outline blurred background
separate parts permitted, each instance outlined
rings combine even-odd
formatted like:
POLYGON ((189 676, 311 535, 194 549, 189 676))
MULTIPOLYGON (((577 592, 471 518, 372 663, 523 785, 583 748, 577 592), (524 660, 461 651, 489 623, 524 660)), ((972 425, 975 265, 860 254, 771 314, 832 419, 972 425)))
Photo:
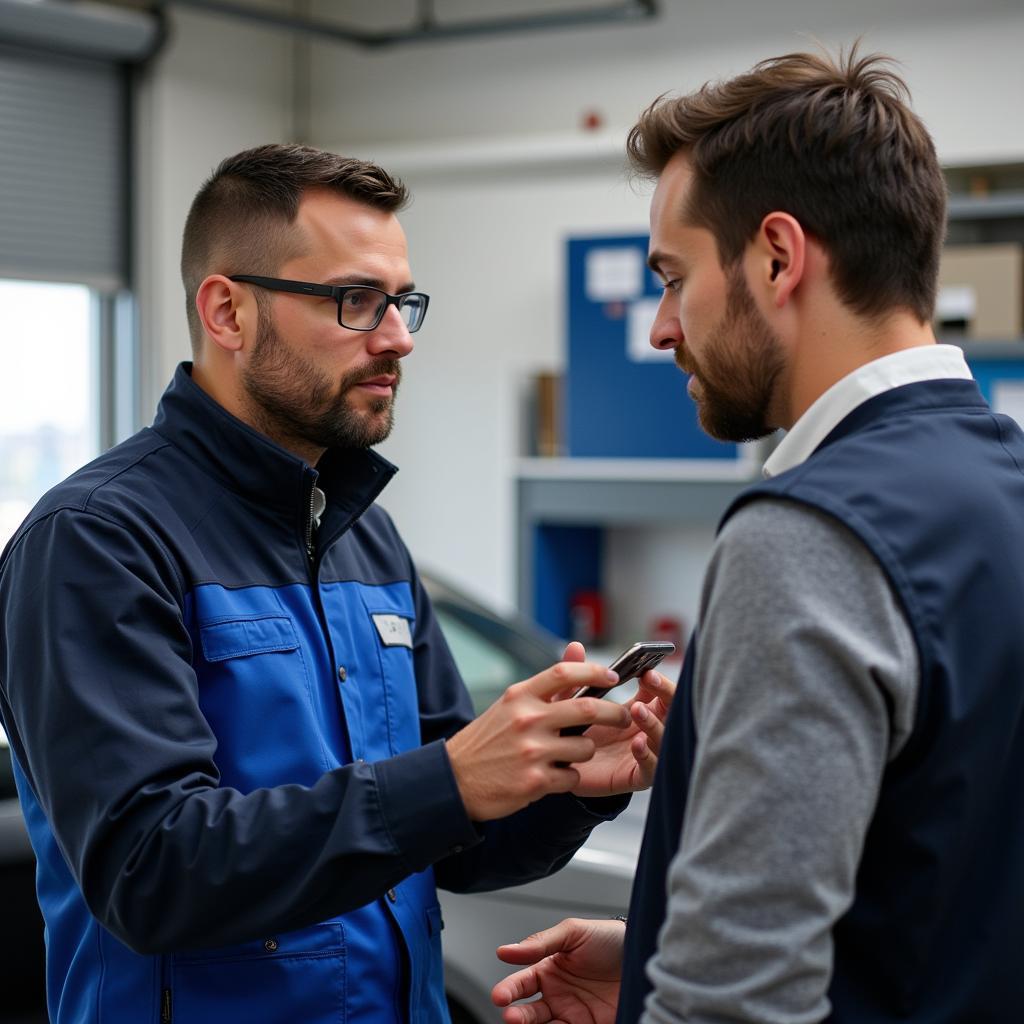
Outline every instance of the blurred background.
MULTIPOLYGON (((0 546, 45 490, 106 447, 148 423, 177 362, 190 356, 178 262, 182 223, 196 189, 222 157, 262 142, 296 141, 378 161, 407 181, 415 200, 403 215, 416 284, 431 295, 430 315, 406 366, 394 434, 380 449, 402 469, 382 498, 418 561, 448 586, 463 627, 491 616, 524 634, 539 620, 544 658, 558 637, 584 637, 604 655, 645 636, 683 641, 691 626, 717 515, 758 468, 770 442, 753 447, 712 444, 697 431, 681 374, 645 346, 656 286, 644 265, 649 189, 628 179, 622 148, 627 130, 653 98, 741 72, 763 58, 799 49, 861 46, 896 58, 948 174, 952 203, 938 327, 941 338, 963 345, 984 391, 998 407, 1024 420, 1024 117, 1024 4, 1019 0, 621 0, 153 0, 149 2, 0 1, 0 546)), ((525 661, 506 637, 503 659, 487 661, 470 637, 466 664, 490 665, 482 693, 525 661)))

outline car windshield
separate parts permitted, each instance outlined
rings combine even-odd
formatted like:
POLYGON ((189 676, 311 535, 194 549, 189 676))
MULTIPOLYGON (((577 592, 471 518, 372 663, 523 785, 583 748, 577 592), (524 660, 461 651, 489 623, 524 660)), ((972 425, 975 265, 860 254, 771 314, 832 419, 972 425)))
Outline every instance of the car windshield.
POLYGON ((559 659, 561 649, 559 641, 522 616, 500 613, 475 600, 460 589, 430 573, 425 573, 421 578, 431 598, 436 617, 472 699, 476 713, 485 710, 512 684, 535 675, 559 659))
POLYGON ((456 663, 472 698, 475 710, 478 714, 492 704, 510 684, 535 674, 537 666, 517 658, 495 640, 483 635, 441 605, 435 609, 437 617, 456 663))

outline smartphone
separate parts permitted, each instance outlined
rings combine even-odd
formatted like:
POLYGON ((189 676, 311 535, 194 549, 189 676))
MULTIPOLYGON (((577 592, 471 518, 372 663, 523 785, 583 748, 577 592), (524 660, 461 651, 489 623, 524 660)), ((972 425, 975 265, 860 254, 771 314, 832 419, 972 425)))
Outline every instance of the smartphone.
MULTIPOLYGON (((579 690, 573 697, 604 697, 617 685, 641 676, 647 671, 655 667, 666 657, 675 651, 675 644, 671 642, 649 641, 642 641, 634 644, 614 660, 608 667, 619 675, 619 683, 609 687, 586 687, 579 690)), ((580 725, 567 727, 561 731, 561 735, 581 735, 590 726, 580 725)))

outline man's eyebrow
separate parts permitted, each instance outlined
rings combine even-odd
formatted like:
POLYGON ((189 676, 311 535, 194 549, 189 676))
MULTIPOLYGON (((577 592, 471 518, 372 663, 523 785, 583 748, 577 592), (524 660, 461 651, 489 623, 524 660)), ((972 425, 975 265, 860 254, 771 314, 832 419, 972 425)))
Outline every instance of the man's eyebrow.
POLYGON ((650 253, 647 258, 647 265, 656 274, 663 276, 659 265, 668 258, 664 253, 656 250, 650 253))
MULTIPOLYGON (((325 283, 330 285, 347 286, 362 286, 373 287, 387 292, 386 282, 379 278, 365 275, 351 274, 328 279, 325 283)), ((416 286, 412 281, 401 286, 397 294, 414 291, 416 286)))

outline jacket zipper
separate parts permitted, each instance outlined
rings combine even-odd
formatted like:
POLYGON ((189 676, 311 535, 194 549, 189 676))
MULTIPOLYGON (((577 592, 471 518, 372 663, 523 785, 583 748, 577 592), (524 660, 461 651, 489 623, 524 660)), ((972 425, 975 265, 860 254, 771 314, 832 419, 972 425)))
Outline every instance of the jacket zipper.
POLYGON ((306 527, 306 548, 308 557, 311 564, 315 559, 314 530, 315 486, 310 488, 309 509, 309 514, 306 527))
POLYGON ((161 988, 160 1015, 160 1024, 172 1024, 172 994, 170 982, 170 970, 169 957, 165 954, 161 959, 161 988))

